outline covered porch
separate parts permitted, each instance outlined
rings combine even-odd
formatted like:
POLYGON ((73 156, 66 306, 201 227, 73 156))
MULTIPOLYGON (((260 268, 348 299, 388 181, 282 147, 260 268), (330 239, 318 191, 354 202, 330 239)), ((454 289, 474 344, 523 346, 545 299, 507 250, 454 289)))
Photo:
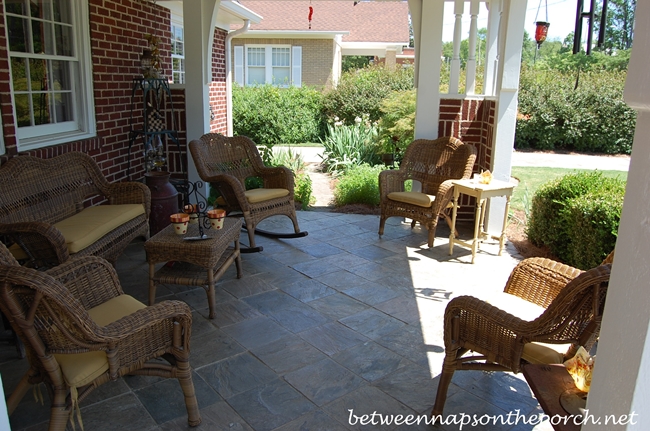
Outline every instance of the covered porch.
MULTIPOLYGON (((421 423, 405 429, 433 429, 424 423, 433 403, 444 354, 442 318, 448 300, 461 294, 485 297, 502 290, 509 273, 520 259, 511 245, 498 257, 498 243, 485 245, 472 265, 470 251, 457 246, 449 257, 447 225, 440 224, 436 247, 426 247, 426 233, 390 218, 382 240, 377 235, 378 216, 300 211, 300 225, 310 236, 289 241, 257 237, 265 251, 243 256, 243 279, 238 279, 233 265, 217 284, 217 317, 210 321, 204 288, 172 285, 159 286, 157 301, 177 298, 191 305, 193 317, 190 362, 202 420, 199 430, 231 430, 366 429, 350 415, 398 415, 421 417, 421 423)), ((85 430, 181 430, 189 429, 180 387, 175 381, 134 375, 101 386, 80 404, 85 430)), ((504 415, 516 410, 528 416, 542 413, 522 375, 460 371, 450 387, 446 411, 452 413, 504 415)), ((125 292, 146 303, 148 292, 148 269, 142 241, 132 242, 116 265, 125 292)), ((30 391, 10 418, 13 431, 47 429, 49 414, 47 391, 42 388, 44 406, 34 400, 30 391)), ((18 359, 14 346, 0 346, 0 371, 6 393, 11 391, 27 368, 27 361, 18 359)), ((282 218, 265 222, 270 230, 285 222, 282 218)), ((529 429, 511 426, 482 428, 492 430, 529 429)), ((471 236, 471 225, 462 224, 461 233, 471 236)), ((457 430, 460 426, 450 424, 435 429, 457 430)), ((404 429, 393 424, 371 429, 404 429)), ((550 425, 533 429, 551 431, 550 425)))

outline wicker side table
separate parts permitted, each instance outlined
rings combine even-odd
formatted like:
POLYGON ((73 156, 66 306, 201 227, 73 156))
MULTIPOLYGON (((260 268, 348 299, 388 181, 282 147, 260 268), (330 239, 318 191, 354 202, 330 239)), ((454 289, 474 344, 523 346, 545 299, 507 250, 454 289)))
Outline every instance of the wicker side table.
POLYGON ((210 229, 204 230, 209 239, 201 240, 187 240, 183 238, 198 235, 198 225, 190 224, 186 235, 182 236, 175 233, 171 224, 145 242, 145 248, 149 265, 149 306, 155 303, 156 286, 158 283, 187 285, 192 286, 203 286, 206 290, 209 308, 209 318, 215 318, 215 294, 214 285, 232 263, 235 262, 237 270, 237 278, 242 278, 239 237, 242 224, 241 220, 227 217, 224 221, 224 227, 220 230, 210 229), (155 263, 177 261, 173 266, 164 266, 155 272, 155 263))

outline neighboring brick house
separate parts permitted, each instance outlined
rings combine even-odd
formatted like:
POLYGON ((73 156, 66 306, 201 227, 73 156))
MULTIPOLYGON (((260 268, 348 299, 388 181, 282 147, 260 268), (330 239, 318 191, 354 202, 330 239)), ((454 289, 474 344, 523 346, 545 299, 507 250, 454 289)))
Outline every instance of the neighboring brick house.
MULTIPOLYGON (((126 180, 129 161, 132 179, 141 179, 144 173, 142 138, 135 141, 129 158, 129 133, 131 129, 133 79, 141 77, 140 58, 147 43, 144 36, 151 33, 161 39, 159 46, 164 76, 182 83, 183 43, 182 27, 176 26, 172 40, 172 14, 163 2, 140 0, 52 0, 45 2, 17 0, 0 0, 0 102, 3 133, 0 140, 0 162, 21 153, 48 158, 70 151, 81 151, 91 155, 110 182, 126 180)), ((226 87, 225 42, 230 25, 244 22, 236 16, 239 5, 223 0, 217 13, 223 18, 214 29, 211 73, 208 79, 212 114, 209 128, 213 131, 226 133, 226 87)), ((171 89, 176 127, 181 145, 181 155, 173 145, 168 147, 168 169, 176 175, 186 171, 186 146, 185 87, 171 84, 171 89)), ((142 102, 138 100, 132 115, 134 126, 142 127, 142 102)))
POLYGON ((271 83, 282 86, 292 84, 296 86, 307 85, 321 87, 327 87, 335 84, 340 76, 342 55, 367 55, 383 59, 389 65, 395 65, 397 57, 409 43, 409 14, 407 1, 361 1, 357 2, 323 1, 241 0, 241 4, 263 17, 260 23, 251 25, 250 30, 233 38, 234 80, 241 85, 252 85, 262 83, 271 83), (312 10, 310 23, 310 6, 312 10))

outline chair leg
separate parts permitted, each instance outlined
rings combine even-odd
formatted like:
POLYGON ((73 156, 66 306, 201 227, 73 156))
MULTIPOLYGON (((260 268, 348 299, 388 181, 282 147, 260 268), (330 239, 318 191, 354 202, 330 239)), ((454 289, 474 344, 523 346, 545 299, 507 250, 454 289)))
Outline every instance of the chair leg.
POLYGON ((7 401, 7 405, 8 415, 10 416, 18 405, 28 390, 30 386, 29 379, 31 370, 28 370, 19 382, 17 386, 12 393, 7 401))
POLYGON ((383 235, 385 226, 386 218, 386 217, 381 216, 380 219, 379 229, 378 233, 379 235, 383 235))
POLYGON ((66 408, 67 389, 59 388, 58 389, 54 388, 53 393, 53 398, 51 407, 49 431, 64 431, 70 418, 70 410, 66 408))
POLYGON ((436 398, 431 414, 435 422, 437 421, 436 417, 441 416, 443 412, 444 406, 446 401, 448 388, 456 368, 457 361, 456 358, 456 351, 447 353, 444 361, 438 385, 436 398))
POLYGON ((297 216, 295 212, 295 210, 290 217, 290 218, 293 224, 294 230, 294 231, 296 234, 300 233, 300 230, 299 225, 297 220, 297 216))
POLYGON ((428 247, 433 247, 437 225, 437 220, 438 222, 437 216, 435 219, 428 223, 427 227, 428 231, 428 247))
POLYGON ((194 387, 191 375, 191 369, 188 361, 178 361, 177 366, 179 371, 178 380, 184 395, 186 407, 188 415, 188 424, 193 427, 199 425, 202 420, 200 415, 194 387))

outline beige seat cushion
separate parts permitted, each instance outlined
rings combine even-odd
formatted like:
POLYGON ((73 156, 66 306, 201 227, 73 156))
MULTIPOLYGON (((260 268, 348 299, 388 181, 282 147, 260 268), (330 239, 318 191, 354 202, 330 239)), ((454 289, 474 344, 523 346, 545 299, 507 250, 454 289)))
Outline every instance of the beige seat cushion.
POLYGON ((61 232, 65 239, 70 254, 77 253, 95 242, 113 230, 133 219, 145 213, 143 204, 124 204, 122 205, 107 205, 91 206, 68 218, 54 224, 61 232))
MULTIPOLYGON (((90 352, 75 354, 53 354, 59 364, 67 384, 71 387, 80 387, 90 383, 107 371, 109 367, 105 352, 101 351, 94 351, 90 352)), ((98 306, 88 310, 90 317, 100 326, 105 326, 146 306, 129 295, 120 295, 98 306)))
POLYGON ((422 193, 418 192, 393 192, 389 193, 387 197, 391 200, 410 204, 422 207, 427 208, 432 206, 435 199, 435 196, 422 193))
POLYGON ((253 204, 277 198, 288 196, 290 192, 286 189, 273 189, 259 188, 245 191, 245 195, 249 203, 253 204))
MULTIPOLYGON (((541 315, 545 310, 545 308, 508 293, 500 293, 489 298, 487 302, 523 320, 532 321, 541 315)), ((540 364, 563 363, 564 359, 564 355, 572 344, 552 344, 533 342, 525 345, 523 349, 522 358, 528 362, 535 364, 540 364)))

